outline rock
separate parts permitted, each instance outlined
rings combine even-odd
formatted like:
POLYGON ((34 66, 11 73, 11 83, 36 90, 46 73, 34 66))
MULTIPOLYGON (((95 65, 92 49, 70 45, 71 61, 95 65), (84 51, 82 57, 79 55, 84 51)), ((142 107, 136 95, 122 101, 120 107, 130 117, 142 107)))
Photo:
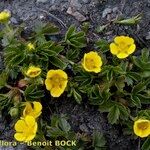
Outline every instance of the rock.
POLYGON ((108 8, 104 9, 104 10, 102 14, 102 18, 104 18, 113 11, 111 10, 113 9, 108 8))
POLYGON ((88 126, 87 128, 86 124, 81 124, 79 127, 79 129, 83 132, 88 133, 89 131, 88 126))
POLYGON ((75 17, 78 21, 82 22, 86 20, 87 18, 80 13, 81 12, 76 11, 71 7, 69 7, 67 11, 67 13, 75 17))
POLYGON ((81 3, 86 4, 90 3, 91 0, 81 0, 81 3))
POLYGON ((11 16, 10 21, 14 24, 18 24, 18 22, 16 18, 12 17, 11 16))
POLYGON ((146 38, 146 40, 150 40, 150 32, 148 32, 146 38))
POLYGON ((48 1, 49 0, 37 0, 37 2, 39 2, 44 3, 48 1))
POLYGON ((79 2, 78 0, 71 0, 70 3, 70 7, 74 8, 76 10, 80 10, 82 6, 79 2))

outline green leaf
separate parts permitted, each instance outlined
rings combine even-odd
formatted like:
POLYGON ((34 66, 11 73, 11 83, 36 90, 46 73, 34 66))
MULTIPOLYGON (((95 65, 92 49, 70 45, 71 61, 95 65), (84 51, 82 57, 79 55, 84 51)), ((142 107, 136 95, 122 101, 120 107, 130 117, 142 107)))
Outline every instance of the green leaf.
POLYGON ((137 94, 137 96, 140 100, 142 104, 150 104, 150 96, 146 96, 141 94, 137 94))
POLYGON ((64 137, 65 137, 66 133, 60 129, 55 127, 49 127, 47 131, 47 136, 52 137, 50 138, 64 137))
POLYGON ((70 38, 73 33, 74 35, 75 30, 76 32, 76 27, 73 25, 71 25, 65 35, 65 41, 68 41, 66 40, 70 38))
MULTIPOLYGON (((90 95, 89 96, 91 97, 89 99, 90 99, 90 104, 92 104, 92 105, 101 105, 105 101, 109 100, 106 98, 106 95, 103 94, 103 96, 102 96, 102 93, 100 92, 99 85, 95 85, 95 86, 93 86, 92 88, 90 88, 90 92, 89 93, 90 95), (105 97, 102 97, 105 96, 105 97)), ((107 94, 107 93, 104 93, 107 94)), ((106 91, 105 91, 106 92, 106 91)))
POLYGON ((118 106, 115 105, 111 107, 107 117, 108 117, 108 121, 112 124, 118 123, 117 122, 118 120, 120 115, 120 111, 118 107, 118 106))
POLYGON ((35 32, 38 34, 35 36, 42 35, 55 35, 59 33, 59 28, 54 25, 55 24, 47 23, 47 24, 40 22, 39 21, 35 28, 35 32))
POLYGON ((142 146, 142 150, 150 150, 150 137, 147 137, 147 138, 142 146))
POLYGON ((78 61, 80 51, 78 50, 80 49, 69 49, 66 54, 66 58, 70 60, 75 62, 78 61))
POLYGON ((7 76, 6 72, 3 71, 0 75, 0 89, 4 87, 8 79, 8 74, 7 76))
POLYGON ((146 62, 150 61, 149 56, 150 56, 150 52, 149 49, 145 48, 142 50, 142 56, 141 54, 142 61, 146 62))
POLYGON ((141 79, 141 77, 139 73, 135 72, 127 72, 127 75, 125 76, 129 77, 135 81, 140 81, 141 79))
POLYGON ((96 47, 100 49, 103 53, 107 52, 109 49, 109 43, 105 40, 101 39, 99 40, 95 43, 96 47))
POLYGON ((39 90, 37 86, 38 85, 33 84, 31 85, 29 85, 26 89, 24 94, 25 94, 26 99, 30 100, 34 100, 39 99, 43 97, 44 97, 44 91, 43 90, 39 90))
POLYGON ((137 108, 141 108, 141 102, 138 96, 134 95, 131 95, 131 98, 133 105, 139 107, 137 108))
POLYGON ((10 99, 11 100, 8 96, 7 94, 0 94, 0 110, 2 110, 6 107, 9 107, 7 106, 11 103, 10 99))
POLYGON ((67 66, 68 65, 59 58, 54 56, 51 56, 49 60, 53 65, 61 69, 65 69, 67 66))
POLYGON ((65 118, 60 118, 59 123, 60 128, 65 132, 66 132, 66 133, 70 131, 71 127, 70 125, 65 118))
POLYGON ((150 120, 150 110, 148 109, 144 109, 146 110, 142 110, 138 112, 138 118, 144 118, 150 120))
POLYGON ((73 89, 72 93, 73 91, 73 95, 75 99, 78 104, 81 104, 82 98, 80 94, 74 89, 73 89))
POLYGON ((95 131, 93 135, 93 140, 92 144, 95 149, 97 149, 105 147, 106 142, 104 137, 102 133, 95 131))
POLYGON ((141 82, 139 83, 133 87, 132 92, 134 95, 135 95, 140 92, 146 89, 145 83, 143 82, 141 82))
POLYGON ((85 43, 86 43, 85 34, 83 31, 78 32, 77 33, 76 28, 73 24, 72 27, 71 25, 65 35, 65 41, 67 44, 77 48, 82 48, 86 46, 85 43))

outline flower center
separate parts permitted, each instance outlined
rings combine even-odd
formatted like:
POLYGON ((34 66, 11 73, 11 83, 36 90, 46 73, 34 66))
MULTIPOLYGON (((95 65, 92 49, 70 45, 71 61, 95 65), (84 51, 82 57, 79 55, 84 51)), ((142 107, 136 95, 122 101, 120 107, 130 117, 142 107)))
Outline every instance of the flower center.
POLYGON ((142 130, 146 130, 149 126, 149 123, 147 122, 142 122, 138 124, 138 128, 142 130))
POLYGON ((120 52, 126 52, 130 46, 130 45, 124 42, 119 42, 121 43, 117 44, 120 50, 120 52))
POLYGON ((51 80, 53 88, 54 87, 59 86, 61 88, 62 88, 63 82, 64 80, 65 82, 65 79, 61 77, 57 74, 56 73, 53 77, 49 78, 51 80))
POLYGON ((85 62, 86 67, 90 70, 91 69, 96 68, 95 62, 94 59, 90 58, 88 58, 85 60, 86 64, 85 62))
POLYGON ((36 75, 41 71, 32 71, 28 74, 32 76, 32 75, 36 75))

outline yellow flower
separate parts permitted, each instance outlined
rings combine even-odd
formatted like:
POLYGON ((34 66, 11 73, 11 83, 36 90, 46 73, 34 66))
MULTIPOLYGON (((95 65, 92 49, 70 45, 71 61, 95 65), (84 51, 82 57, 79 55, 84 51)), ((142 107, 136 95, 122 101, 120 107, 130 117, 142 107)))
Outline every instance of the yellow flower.
POLYGON ((35 49, 35 46, 31 43, 29 43, 28 42, 27 47, 30 51, 35 49))
POLYGON ((7 22, 11 15, 8 11, 2 11, 0 14, 0 22, 2 23, 7 22))
POLYGON ((15 127, 16 132, 14 136, 14 137, 17 141, 21 141, 26 142, 31 141, 36 136, 37 128, 37 122, 36 122, 34 117, 30 116, 26 116, 26 117, 21 119, 16 122, 15 127))
POLYGON ((92 51, 88 53, 85 53, 84 55, 84 59, 83 57, 82 65, 85 70, 89 72, 93 72, 98 73, 101 71, 102 62, 101 58, 98 54, 97 52, 92 51))
POLYGON ((146 137, 150 135, 150 120, 142 119, 138 119, 138 120, 134 122, 134 126, 133 129, 134 127, 134 132, 137 136, 142 137, 140 138, 146 137))
POLYGON ((41 68, 33 66, 30 66, 25 74, 29 77, 33 78, 39 76, 41 72, 41 68))
POLYGON ((46 89, 50 91, 50 92, 53 97, 59 97, 64 91, 67 85, 68 79, 68 77, 66 73, 62 70, 58 69, 59 70, 49 70, 47 74, 46 80, 45 81, 46 89))
POLYGON ((27 102, 26 101, 26 106, 23 111, 23 117, 27 116, 28 115, 33 117, 36 118, 40 116, 42 112, 41 113, 42 107, 42 106, 40 102, 38 102, 34 101, 33 103, 27 102))
POLYGON ((135 51, 136 47, 136 45, 134 43, 134 39, 127 36, 117 36, 114 40, 114 42, 110 44, 110 50, 112 54, 117 56, 118 58, 122 59, 127 57, 135 51))

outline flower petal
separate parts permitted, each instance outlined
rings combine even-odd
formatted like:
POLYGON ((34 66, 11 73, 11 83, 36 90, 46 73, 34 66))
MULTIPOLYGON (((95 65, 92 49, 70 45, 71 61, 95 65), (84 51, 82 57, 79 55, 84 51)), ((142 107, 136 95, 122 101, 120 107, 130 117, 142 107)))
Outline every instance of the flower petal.
POLYGON ((53 86, 50 79, 47 78, 45 81, 46 88, 47 90, 51 90, 51 89, 53 86))
POLYGON ((58 76, 59 74, 61 78, 68 79, 68 77, 66 73, 62 70, 58 69, 57 71, 56 69, 58 76))
POLYGON ((15 133, 14 138, 18 141, 24 141, 25 140, 25 136, 21 133, 15 133))
POLYGON ((50 92, 53 97, 59 97, 64 91, 65 90, 58 87, 53 87, 55 88, 52 88, 50 92))
POLYGON ((26 127, 25 121, 23 120, 18 120, 16 124, 15 125, 15 130, 18 132, 22 132, 26 127))
POLYGON ((35 123, 35 118, 32 116, 26 116, 25 119, 25 123, 26 121, 27 126, 31 127, 34 126, 36 122, 35 123))
POLYGON ((124 41, 125 40, 125 36, 116 36, 114 40, 115 43, 118 44, 124 41))
POLYGON ((134 44, 132 44, 127 51, 128 54, 132 54, 135 50, 136 49, 136 45, 134 44))
POLYGON ((134 44, 134 39, 127 36, 126 35, 125 40, 128 45, 130 45, 134 44))
POLYGON ((35 116, 34 117, 36 118, 41 114, 42 106, 40 102, 33 102, 34 108, 34 112, 35 116))
POLYGON ((115 43, 111 43, 110 46, 110 50, 112 54, 117 55, 119 52, 119 50, 116 44, 115 43))
POLYGON ((23 115, 25 118, 25 116, 30 114, 33 110, 30 102, 26 102, 26 106, 23 111, 23 115))
POLYGON ((127 53, 120 53, 116 55, 118 56, 117 57, 121 59, 123 59, 129 56, 128 55, 127 53))
POLYGON ((25 142, 29 142, 29 141, 33 140, 36 135, 37 134, 33 134, 28 136, 27 136, 25 140, 25 142))

